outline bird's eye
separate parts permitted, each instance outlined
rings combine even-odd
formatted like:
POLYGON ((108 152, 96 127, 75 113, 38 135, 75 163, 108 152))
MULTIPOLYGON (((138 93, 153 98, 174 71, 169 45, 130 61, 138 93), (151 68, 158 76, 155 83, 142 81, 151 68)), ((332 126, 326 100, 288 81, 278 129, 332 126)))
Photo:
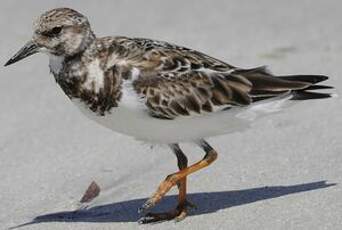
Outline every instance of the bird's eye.
POLYGON ((62 27, 54 27, 51 31, 51 33, 56 35, 60 33, 62 29, 62 27))
POLYGON ((62 30, 62 27, 60 26, 56 27, 55 27, 48 31, 43 32, 42 34, 49 37, 53 37, 58 35, 62 30))

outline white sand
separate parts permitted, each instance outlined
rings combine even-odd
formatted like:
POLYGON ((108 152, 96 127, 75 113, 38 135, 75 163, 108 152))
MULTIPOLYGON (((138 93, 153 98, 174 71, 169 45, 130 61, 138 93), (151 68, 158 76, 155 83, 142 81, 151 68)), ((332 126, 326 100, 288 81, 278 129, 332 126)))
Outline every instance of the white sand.
MULTIPOLYGON (((260 121, 251 130, 208 140, 220 151, 219 159, 213 166, 189 177, 189 198, 199 206, 187 219, 180 223, 169 222, 156 225, 139 226, 136 222, 138 215, 136 211, 167 174, 176 170, 176 159, 167 148, 157 147, 151 150, 149 146, 102 128, 82 116, 63 94, 49 74, 47 57, 43 55, 36 56, 0 71, 0 228, 4 229, 29 222, 36 218, 36 222, 19 229, 141 229, 332 229, 342 229, 342 140, 342 108, 341 97, 325 100, 307 101, 260 121), (100 196, 92 202, 89 210, 74 213, 77 203, 93 179, 103 188, 100 196)), ((70 6, 88 15, 98 35, 123 35, 158 38, 198 49, 238 66, 250 67, 268 64, 275 73, 287 74, 304 73, 326 74, 332 77, 327 84, 342 88, 342 43, 341 0, 276 1, 272 0, 252 1, 174 1, 96 1, 42 1, 3 0, 0 4, 1 39, 0 44, 0 64, 4 62, 30 38, 32 20, 44 10, 58 6, 70 6)), ((191 161, 201 158, 203 153, 186 144, 191 161)), ((165 209, 172 206, 175 196, 166 198, 159 207, 165 209)))

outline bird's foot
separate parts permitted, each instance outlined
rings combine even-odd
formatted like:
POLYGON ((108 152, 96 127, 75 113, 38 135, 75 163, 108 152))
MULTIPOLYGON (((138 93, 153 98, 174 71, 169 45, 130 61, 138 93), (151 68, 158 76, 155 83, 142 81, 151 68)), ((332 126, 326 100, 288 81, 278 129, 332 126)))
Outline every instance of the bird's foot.
POLYGON ((185 201, 185 203, 176 207, 176 209, 169 211, 171 212, 157 213, 148 213, 137 221, 140 224, 144 224, 161 222, 165 221, 174 220, 177 222, 184 220, 188 213, 190 207, 191 208, 196 208, 196 206, 188 201, 185 201))
POLYGON ((165 180, 160 184, 156 192, 143 204, 141 208, 138 209, 138 212, 141 213, 145 212, 149 209, 155 206, 166 194, 171 188, 177 184, 177 175, 174 174, 170 174, 172 175, 167 176, 165 180))

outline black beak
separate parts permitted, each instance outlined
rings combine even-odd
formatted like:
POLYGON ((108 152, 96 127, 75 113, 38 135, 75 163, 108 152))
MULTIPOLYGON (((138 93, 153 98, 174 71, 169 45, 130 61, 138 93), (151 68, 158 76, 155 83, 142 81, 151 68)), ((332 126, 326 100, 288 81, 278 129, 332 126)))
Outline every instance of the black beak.
POLYGON ((10 60, 8 60, 4 66, 8 66, 8 65, 12 64, 21 60, 38 52, 39 50, 39 46, 38 48, 37 44, 32 41, 31 41, 27 43, 26 43, 24 47, 19 50, 10 60))

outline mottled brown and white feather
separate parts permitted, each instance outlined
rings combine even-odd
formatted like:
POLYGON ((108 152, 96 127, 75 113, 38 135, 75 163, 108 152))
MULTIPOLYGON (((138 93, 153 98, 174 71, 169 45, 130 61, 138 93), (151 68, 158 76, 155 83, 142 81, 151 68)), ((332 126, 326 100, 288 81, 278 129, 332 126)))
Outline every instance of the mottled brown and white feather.
MULTIPOLYGON (((56 8, 45 13, 35 22, 33 39, 27 49, 31 52, 32 47, 38 47, 40 52, 48 53, 50 60, 50 70, 66 95, 78 106, 85 115, 106 127, 118 132, 133 136, 139 139, 160 143, 174 143, 187 140, 195 140, 210 136, 232 132, 248 126, 254 119, 279 110, 289 99, 299 100, 325 98, 331 95, 306 91, 327 88, 315 84, 328 78, 318 75, 274 76, 263 67, 248 69, 238 68, 198 51, 166 42, 142 38, 114 37, 110 36, 98 38, 94 34, 86 17, 74 10, 66 8, 56 8)), ((14 56, 7 64, 13 63, 19 56, 14 56)))

